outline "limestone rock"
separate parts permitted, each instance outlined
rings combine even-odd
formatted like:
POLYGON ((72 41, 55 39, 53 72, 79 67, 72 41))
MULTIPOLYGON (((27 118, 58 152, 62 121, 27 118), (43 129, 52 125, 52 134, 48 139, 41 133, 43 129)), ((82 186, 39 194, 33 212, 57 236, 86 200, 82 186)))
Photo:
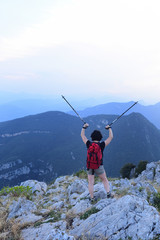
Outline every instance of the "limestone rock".
POLYGON ((63 232, 61 232, 61 231, 57 229, 53 229, 49 236, 48 236, 46 240, 56 240, 54 239, 63 240, 74 240, 76 239, 72 236, 69 236, 67 233, 63 232))
POLYGON ((51 210, 52 209, 60 210, 64 205, 64 202, 62 201, 58 201, 60 202, 55 203, 51 206, 51 210))
POLYGON ((43 182, 39 182, 36 180, 28 180, 26 181, 21 183, 21 186, 25 186, 26 188, 28 186, 32 188, 31 190, 33 190, 31 191, 37 195, 43 195, 47 190, 47 184, 43 182))
POLYGON ((75 238, 71 236, 64 232, 64 230, 60 230, 59 230, 55 228, 60 228, 61 225, 63 228, 64 229, 66 226, 63 221, 59 221, 61 222, 53 223, 44 223, 39 226, 40 227, 33 228, 35 227, 30 227, 26 229, 22 230, 21 235, 22 238, 26 240, 35 240, 33 239, 40 240, 51 240, 49 239, 57 240, 55 239, 62 240, 75 240, 75 238))
POLYGON ((32 201, 28 200, 25 199, 20 197, 17 202, 14 200, 10 206, 9 208, 9 212, 8 219, 15 218, 16 218, 25 214, 27 215, 29 213, 36 211, 37 209, 36 205, 32 201))
POLYGON ((17 201, 14 200, 10 206, 9 209, 9 214, 7 220, 9 220, 15 218, 17 222, 19 222, 21 224, 26 224, 33 223, 43 218, 41 217, 43 216, 38 216, 33 213, 33 212, 37 211, 37 208, 35 204, 31 201, 27 200, 24 198, 19 198, 19 200, 17 201))
POLYGON ((80 195, 76 193, 73 193, 71 196, 70 194, 69 201, 71 205, 76 205, 77 201, 77 199, 78 199, 80 195))
POLYGON ((72 209, 72 211, 76 214, 84 213, 90 206, 91 208, 91 205, 89 201, 90 200, 83 200, 79 202, 77 202, 77 203, 72 209))
POLYGON ((145 240, 153 239, 153 235, 160 234, 160 218, 159 214, 155 208, 150 206, 146 200, 133 196, 127 195, 113 202, 107 206, 102 210, 96 214, 92 214, 89 218, 84 221, 77 227, 70 231, 70 234, 78 237, 83 236, 89 240, 94 239, 99 239, 107 238, 108 240, 127 239, 127 237, 131 237, 134 240, 138 240, 139 238, 145 240))
POLYGON ((29 214, 23 214, 23 215, 16 218, 16 221, 21 224, 24 225, 31 224, 36 222, 44 218, 42 216, 38 216, 32 213, 27 213, 29 214))
POLYGON ((68 188, 68 192, 69 196, 74 193, 80 193, 78 194, 85 192, 87 189, 88 184, 86 180, 80 180, 78 179, 74 181, 68 188))

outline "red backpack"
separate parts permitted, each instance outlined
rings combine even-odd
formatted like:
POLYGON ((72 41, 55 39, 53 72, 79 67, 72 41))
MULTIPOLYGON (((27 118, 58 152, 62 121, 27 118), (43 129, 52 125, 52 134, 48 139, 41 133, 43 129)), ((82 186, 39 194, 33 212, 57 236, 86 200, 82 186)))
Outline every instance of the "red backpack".
POLYGON ((99 143, 92 142, 89 146, 88 150, 87 151, 87 169, 98 169, 101 164, 102 160, 102 153, 99 143))

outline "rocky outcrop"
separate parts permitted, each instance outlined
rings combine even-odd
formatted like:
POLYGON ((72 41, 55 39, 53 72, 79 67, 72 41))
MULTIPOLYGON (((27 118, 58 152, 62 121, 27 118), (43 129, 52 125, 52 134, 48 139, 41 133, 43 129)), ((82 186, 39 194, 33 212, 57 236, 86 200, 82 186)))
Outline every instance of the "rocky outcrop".
POLYGON ((7 220, 14 219, 16 219, 16 221, 22 224, 28 224, 33 223, 43 218, 41 217, 43 216, 38 216, 33 213, 37 211, 37 208, 36 203, 33 202, 24 198, 19 198, 18 201, 13 200, 12 204, 9 207, 9 214, 7 220))
POLYGON ((160 235, 160 217, 155 208, 149 205, 147 201, 143 199, 133 196, 128 195, 114 201, 114 200, 107 203, 107 200, 103 200, 96 204, 95 206, 98 210, 100 205, 101 211, 88 217, 87 220, 83 221, 81 224, 70 231, 71 234, 78 237, 83 236, 87 239, 108 239, 108 240, 127 239, 128 236, 132 239, 152 239, 158 232, 160 235), (104 206, 101 210, 101 204, 104 204, 104 206))
POLYGON ((110 186, 115 197, 111 199, 106 198, 106 193, 101 182, 97 182, 94 187, 94 192, 97 200, 92 205, 89 200, 88 184, 86 179, 81 179, 75 176, 65 176, 57 178, 53 184, 48 185, 43 182, 39 182, 35 180, 31 180, 21 183, 21 186, 25 187, 29 186, 32 190, 30 198, 23 196, 17 197, 10 194, 0 196, 0 239, 9 238, 14 240, 15 228, 19 235, 19 239, 28 240, 56 240, 54 239, 63 240, 93 239, 124 240, 128 239, 137 240, 147 240, 160 239, 160 215, 157 208, 154 207, 154 195, 158 193, 159 188, 157 187, 159 176, 159 162, 148 165, 146 170, 136 179, 118 179, 110 181, 110 186), (153 181, 149 180, 153 167, 155 167, 153 181), (12 225, 14 222, 14 228, 12 225))
POLYGON ((158 182, 156 183, 160 184, 160 160, 156 162, 154 162, 148 163, 146 167, 146 170, 145 170, 138 176, 137 181, 143 181, 148 180, 158 182))

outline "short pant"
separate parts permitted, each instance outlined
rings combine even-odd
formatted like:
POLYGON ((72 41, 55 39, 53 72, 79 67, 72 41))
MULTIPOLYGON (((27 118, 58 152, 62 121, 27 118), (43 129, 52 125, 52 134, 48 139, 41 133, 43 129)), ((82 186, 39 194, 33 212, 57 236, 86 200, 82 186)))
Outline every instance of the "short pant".
POLYGON ((97 169, 88 169, 87 171, 88 175, 92 175, 96 174, 97 176, 103 174, 105 171, 103 165, 99 165, 101 166, 97 169))

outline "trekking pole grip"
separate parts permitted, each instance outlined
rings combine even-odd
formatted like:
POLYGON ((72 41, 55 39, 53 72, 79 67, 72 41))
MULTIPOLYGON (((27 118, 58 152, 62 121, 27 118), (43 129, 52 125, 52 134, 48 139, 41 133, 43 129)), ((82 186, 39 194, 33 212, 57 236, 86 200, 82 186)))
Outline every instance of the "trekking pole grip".
POLYGON ((105 129, 109 130, 111 127, 110 125, 109 127, 105 127, 105 129))
POLYGON ((85 129, 89 128, 87 127, 89 126, 84 126, 86 123, 86 121, 83 126, 82 128, 85 129))

